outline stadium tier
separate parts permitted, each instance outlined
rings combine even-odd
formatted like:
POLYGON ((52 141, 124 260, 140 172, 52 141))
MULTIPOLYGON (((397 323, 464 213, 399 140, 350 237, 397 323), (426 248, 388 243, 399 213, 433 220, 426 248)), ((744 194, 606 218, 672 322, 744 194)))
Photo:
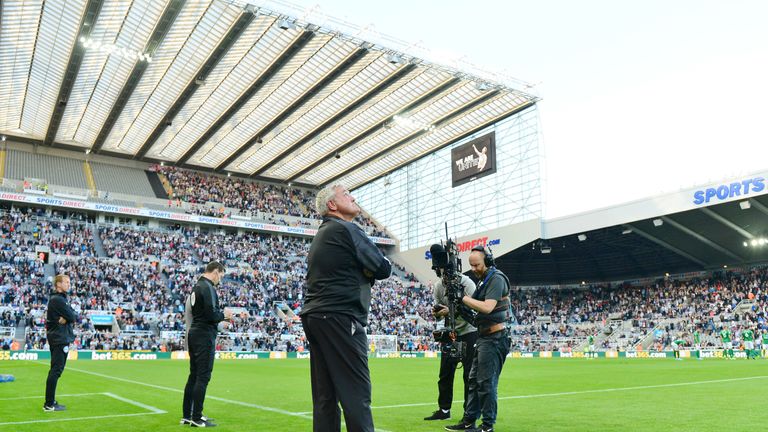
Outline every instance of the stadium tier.
MULTIPOLYGON (((76 159, 74 154, 64 152, 67 157, 11 149, 0 154, 4 159, 0 164, 6 166, 3 183, 3 190, 54 198, 76 199, 90 202, 203 216, 242 221, 257 221, 289 226, 318 227, 320 220, 312 210, 315 194, 312 190, 205 173, 155 164, 143 164, 145 169, 117 165, 120 161, 112 160, 108 163, 91 161, 87 158, 76 159)), ((384 238, 392 237, 365 214, 361 214, 355 221, 371 236, 384 238)))
MULTIPOLYGON (((94 223, 92 217, 78 213, 45 212, 41 209, 15 208, 4 211, 0 220, 3 232, 0 254, 0 309, 4 327, 27 326, 26 349, 43 349, 46 345, 42 316, 51 285, 50 276, 58 272, 72 275, 72 303, 81 314, 76 345, 80 349, 142 349, 171 350, 183 348, 183 305, 204 263, 216 258, 230 269, 222 286, 221 301, 239 311, 243 318, 219 338, 219 349, 240 351, 305 349, 305 340, 297 314, 301 309, 308 239, 251 232, 215 232, 184 226, 151 229, 94 223), (47 264, 34 252, 42 246, 50 249, 52 260, 47 264)), ((732 330, 738 341, 742 328, 757 328, 761 333, 768 331, 765 318, 768 301, 768 270, 761 266, 711 274, 688 275, 685 279, 665 279, 644 287, 627 284, 589 286, 570 289, 518 288, 512 296, 518 322, 512 329, 515 351, 578 351, 586 349, 590 336, 597 350, 666 350, 677 337, 690 338, 695 330, 701 331, 703 347, 720 347, 718 332, 724 327, 732 330)), ((430 332, 439 325, 432 316, 431 282, 422 284, 399 269, 398 275, 376 285, 370 313, 369 334, 396 336, 401 351, 437 350, 430 332)), ((6 336, 3 341, 8 346, 13 336, 6 336)))

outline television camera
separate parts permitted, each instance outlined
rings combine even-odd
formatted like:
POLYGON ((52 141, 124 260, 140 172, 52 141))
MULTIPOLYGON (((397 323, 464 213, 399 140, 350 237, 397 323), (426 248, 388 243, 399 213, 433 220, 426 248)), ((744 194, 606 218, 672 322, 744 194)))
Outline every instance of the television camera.
MULTIPOLYGON (((453 360, 460 360, 464 351, 463 342, 457 340, 456 323, 457 314, 469 323, 473 325, 476 314, 472 309, 463 304, 462 299, 465 294, 461 283, 462 269, 461 261, 458 255, 458 248, 455 242, 448 237, 448 228, 446 222, 446 244, 433 244, 430 248, 432 259, 432 268, 441 279, 448 301, 448 311, 447 320, 448 326, 434 331, 433 335, 437 341, 441 343, 441 354, 453 360)), ((435 305, 435 311, 441 309, 441 305, 435 305)))

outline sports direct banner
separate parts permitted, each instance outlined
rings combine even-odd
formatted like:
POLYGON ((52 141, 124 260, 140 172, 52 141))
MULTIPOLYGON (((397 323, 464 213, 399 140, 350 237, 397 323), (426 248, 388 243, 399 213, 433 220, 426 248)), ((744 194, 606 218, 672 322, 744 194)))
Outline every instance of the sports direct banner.
MULTIPOLYGON (((0 200, 19 202, 31 204, 53 206, 72 209, 87 210, 125 215, 146 217, 192 223, 197 223, 228 227, 242 228, 260 231, 273 232, 310 236, 316 235, 318 229, 279 225, 273 224, 204 216, 193 215, 145 208, 139 208, 76 200, 70 200, 46 196, 32 195, 18 193, 2 192, 0 196, 0 200)), ((369 236, 374 243, 392 245, 396 244, 393 239, 369 236)))

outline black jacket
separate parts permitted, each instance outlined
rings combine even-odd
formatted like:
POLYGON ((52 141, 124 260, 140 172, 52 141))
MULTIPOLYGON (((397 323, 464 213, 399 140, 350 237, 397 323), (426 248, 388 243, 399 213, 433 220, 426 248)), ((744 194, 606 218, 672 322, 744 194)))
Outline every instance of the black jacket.
POLYGON ((46 323, 47 337, 49 345, 64 345, 72 343, 75 339, 73 328, 78 316, 68 303, 66 297, 66 293, 52 292, 49 298, 46 319, 46 323), (61 316, 68 322, 62 325, 57 322, 61 316))
POLYGON ((307 286, 305 290, 305 301, 300 315, 326 312, 350 315, 366 327, 371 295, 371 287, 374 281, 387 278, 391 273, 391 264, 359 226, 332 216, 325 217, 311 244, 308 259, 307 286))
POLYGON ((190 298, 190 302, 192 307, 192 320, 191 329, 200 329, 209 331, 215 334, 217 333, 217 327, 218 323, 224 320, 224 315, 219 306, 218 297, 214 286, 212 282, 203 276, 201 276, 194 287, 190 298))

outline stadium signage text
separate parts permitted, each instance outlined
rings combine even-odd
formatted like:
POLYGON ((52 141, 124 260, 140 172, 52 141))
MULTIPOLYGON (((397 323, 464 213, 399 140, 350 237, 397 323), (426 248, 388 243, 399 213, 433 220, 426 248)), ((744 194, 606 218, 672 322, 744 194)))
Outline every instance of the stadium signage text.
POLYGON ((0 351, 0 361, 5 360, 13 361, 14 360, 38 360, 39 356, 37 352, 20 352, 0 351))
POLYGON ((158 358, 157 354, 153 353, 145 353, 125 351, 111 351, 107 352, 94 352, 90 355, 92 360, 157 360, 158 358))
MULTIPOLYGON (((479 245, 486 246, 490 246, 499 245, 502 241, 499 239, 494 239, 489 241, 487 235, 486 237, 482 237, 469 241, 465 241, 457 244, 457 248, 459 252, 466 252, 470 251, 474 247, 479 245)), ((425 254, 425 260, 431 260, 432 256, 430 251, 426 249, 425 254)))
POLYGON ((756 178, 747 179, 741 182, 737 182, 731 183, 696 191, 693 195, 694 196, 693 203, 697 205, 708 203, 713 200, 718 201, 723 201, 732 198, 747 195, 751 193, 758 193, 766 189, 765 180, 763 177, 754 177, 756 178))
POLYGON ((256 353, 240 353, 235 357, 238 359, 258 359, 260 358, 258 354, 256 353))
MULTIPOLYGON (((33 204, 90 210, 96 211, 147 217, 158 219, 164 219, 214 225, 253 229, 258 230, 312 236, 316 235, 318 229, 250 222, 230 219, 205 216, 191 215, 145 208, 138 208, 82 201, 71 200, 23 194, 2 192, 0 196, 0 200, 22 202, 33 204)), ((373 242, 380 244, 395 245, 394 239, 369 236, 373 242)))

